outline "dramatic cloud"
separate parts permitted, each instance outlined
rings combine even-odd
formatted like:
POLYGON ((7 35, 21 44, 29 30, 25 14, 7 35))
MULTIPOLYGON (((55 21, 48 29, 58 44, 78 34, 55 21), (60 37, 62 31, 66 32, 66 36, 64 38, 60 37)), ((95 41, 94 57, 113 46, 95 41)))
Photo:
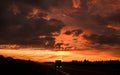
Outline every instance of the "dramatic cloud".
POLYGON ((73 36, 79 36, 82 32, 82 30, 74 30, 70 31, 66 31, 65 33, 66 35, 70 35, 73 34, 73 36))
POLYGON ((80 0, 72 0, 73 2, 73 7, 76 8, 80 8, 80 0))
POLYGON ((84 36, 85 38, 89 40, 93 43, 103 44, 116 45, 120 44, 120 35, 113 35, 115 34, 111 35, 103 35, 105 34, 101 35, 93 34, 89 36, 84 36))
POLYGON ((6 0, 7 1, 3 1, 3 5, 2 3, 1 8, 4 10, 1 10, 0 19, 1 19, 0 30, 0 44, 10 44, 27 45, 34 45, 41 46, 41 44, 44 48, 44 46, 49 47, 53 47, 55 42, 55 38, 53 38, 53 33, 59 33, 62 28, 63 26, 64 28, 64 23, 61 21, 56 19, 52 19, 48 20, 43 18, 47 16, 47 14, 45 13, 40 13, 38 8, 37 8, 34 6, 36 5, 32 6, 32 1, 33 3, 34 4, 34 1, 31 0, 29 4, 29 0, 28 2, 24 2, 24 0, 20 1, 21 2, 23 3, 19 3, 19 1, 17 1, 10 2, 6 0), (41 36, 47 36, 43 38, 38 37, 41 36))
POLYGON ((75 49, 91 49, 91 45, 93 48, 98 49, 98 47, 104 48, 108 47, 113 49, 113 45, 117 51, 120 47, 118 46, 120 41, 120 0, 56 0, 18 0, 14 0, 8 1, 10 0, 5 0, 0 2, 0 10, 1 8, 0 17, 0 44, 20 44, 24 45, 29 44, 47 47, 53 47, 56 43, 68 44, 67 46, 71 47, 75 49), (93 42, 95 46, 92 46, 93 42))

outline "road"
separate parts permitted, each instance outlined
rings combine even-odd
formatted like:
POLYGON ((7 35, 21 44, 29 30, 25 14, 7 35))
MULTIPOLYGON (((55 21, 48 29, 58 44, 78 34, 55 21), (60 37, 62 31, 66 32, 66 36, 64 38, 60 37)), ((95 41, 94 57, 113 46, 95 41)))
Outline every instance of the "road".
POLYGON ((46 75, 72 75, 62 70, 58 70, 56 69, 54 64, 53 63, 49 64, 51 63, 44 63, 40 64, 43 65, 46 72, 46 75))
POLYGON ((86 70, 88 69, 84 70, 86 69, 78 69, 69 67, 65 67, 64 69, 63 67, 63 71, 65 71, 71 75, 82 75, 80 74, 85 75, 113 75, 111 74, 107 74, 102 72, 96 71, 86 70))
MULTIPOLYGON (((58 74, 55 75, 119 75, 119 74, 111 72, 108 72, 107 70, 107 72, 103 70, 97 69, 99 68, 94 69, 90 68, 86 68, 80 67, 82 68, 78 67, 80 68, 71 66, 66 65, 68 66, 64 65, 63 64, 63 68, 60 70, 56 70, 58 74)), ((54 64, 49 65, 51 64, 48 65, 53 69, 55 69, 54 66, 54 64)))

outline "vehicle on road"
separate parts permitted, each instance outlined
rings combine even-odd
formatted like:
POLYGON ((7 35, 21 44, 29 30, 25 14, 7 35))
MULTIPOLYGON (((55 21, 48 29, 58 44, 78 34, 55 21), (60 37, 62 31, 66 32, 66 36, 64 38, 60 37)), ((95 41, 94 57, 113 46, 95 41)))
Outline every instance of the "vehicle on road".
POLYGON ((55 67, 57 70, 61 70, 62 68, 62 64, 61 60, 56 60, 55 63, 55 67))

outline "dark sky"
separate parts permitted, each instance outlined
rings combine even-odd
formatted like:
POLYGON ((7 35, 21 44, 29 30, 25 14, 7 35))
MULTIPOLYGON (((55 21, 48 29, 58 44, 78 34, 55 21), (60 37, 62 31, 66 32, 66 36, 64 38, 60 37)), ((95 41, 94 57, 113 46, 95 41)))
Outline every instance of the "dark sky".
POLYGON ((54 48, 55 44, 62 44, 64 48, 65 46, 74 48, 75 49, 87 49, 106 50, 111 51, 116 54, 120 54, 120 4, 120 0, 4 0, 0 1, 0 43, 1 45, 14 44, 22 46, 32 46, 41 47, 54 48))

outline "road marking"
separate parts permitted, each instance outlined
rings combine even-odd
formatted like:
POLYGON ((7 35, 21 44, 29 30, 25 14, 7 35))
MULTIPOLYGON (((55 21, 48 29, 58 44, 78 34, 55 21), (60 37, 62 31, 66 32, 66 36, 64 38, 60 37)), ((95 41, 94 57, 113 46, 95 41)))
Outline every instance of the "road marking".
POLYGON ((58 71, 65 75, 71 75, 69 73, 59 70, 56 71, 58 71))

